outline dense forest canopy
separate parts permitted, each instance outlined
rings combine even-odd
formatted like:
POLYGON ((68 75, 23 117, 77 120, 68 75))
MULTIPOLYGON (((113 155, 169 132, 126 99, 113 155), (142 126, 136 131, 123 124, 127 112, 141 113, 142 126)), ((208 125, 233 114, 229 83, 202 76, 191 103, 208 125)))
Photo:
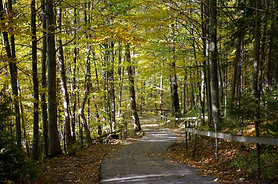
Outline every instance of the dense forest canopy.
POLYGON ((199 116, 203 127, 217 131, 223 130, 236 134, 245 135, 247 130, 254 128, 252 135, 259 136, 277 137, 278 127, 277 121, 278 50, 278 6, 276 0, 147 0, 35 0, 5 1, 1 0, 0 9, 1 51, 0 60, 1 132, 9 132, 9 138, 20 148, 25 150, 35 160, 63 153, 69 153, 78 147, 92 144, 96 137, 122 129, 127 121, 133 123, 135 132, 141 130, 139 117, 143 113, 177 117, 199 116))

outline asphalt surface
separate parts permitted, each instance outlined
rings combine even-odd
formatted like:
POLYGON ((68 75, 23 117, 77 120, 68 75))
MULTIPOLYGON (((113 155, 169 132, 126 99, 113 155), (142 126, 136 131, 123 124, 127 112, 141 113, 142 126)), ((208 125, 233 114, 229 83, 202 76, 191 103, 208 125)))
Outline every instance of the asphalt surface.
POLYGON ((120 148, 119 150, 105 156, 102 162, 100 170, 101 176, 100 184, 121 183, 146 183, 150 184, 157 183, 162 184, 177 183, 188 183, 197 184, 214 183, 215 178, 211 176, 202 176, 198 174, 198 170, 185 164, 174 163, 164 159, 159 155, 166 152, 168 148, 174 144, 178 138, 177 134, 167 129, 157 128, 155 124, 146 124, 144 127, 145 135, 142 139, 132 144, 120 148))

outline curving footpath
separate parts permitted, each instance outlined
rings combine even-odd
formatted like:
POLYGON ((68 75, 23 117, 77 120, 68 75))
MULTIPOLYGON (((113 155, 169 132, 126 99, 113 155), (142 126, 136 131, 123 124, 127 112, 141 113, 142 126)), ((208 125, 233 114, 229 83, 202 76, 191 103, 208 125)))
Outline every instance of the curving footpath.
POLYGON ((105 156, 101 164, 100 172, 101 174, 101 184, 120 183, 157 183, 162 184, 177 183, 188 183, 197 184, 214 183, 214 177, 210 176, 202 176, 198 174, 198 170, 185 164, 174 163, 166 160, 159 156, 160 153, 165 153, 167 149, 174 144, 178 137, 175 133, 166 129, 155 129, 151 127, 155 124, 150 124, 149 126, 145 125, 144 129, 145 135, 141 140, 129 145, 121 147, 118 151, 115 151, 110 154, 105 156))

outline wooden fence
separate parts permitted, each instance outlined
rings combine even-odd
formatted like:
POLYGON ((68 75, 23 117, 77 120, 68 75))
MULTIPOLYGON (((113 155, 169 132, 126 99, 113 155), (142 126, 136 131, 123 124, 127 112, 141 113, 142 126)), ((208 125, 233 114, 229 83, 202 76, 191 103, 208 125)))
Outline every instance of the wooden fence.
POLYGON ((231 134, 217 132, 209 131, 202 131, 191 128, 185 128, 185 131, 195 134, 211 137, 218 138, 222 139, 236 141, 236 142, 253 143, 264 144, 269 145, 273 145, 278 146, 278 138, 259 137, 245 136, 229 135, 231 134))
MULTIPOLYGON (((261 137, 247 136, 233 135, 225 133, 216 132, 212 131, 205 131, 197 130, 194 128, 186 128, 185 126, 185 131, 191 133, 205 136, 217 138, 234 141, 238 142, 251 143, 256 143, 261 144, 278 146, 278 138, 261 137)), ((177 118, 169 117, 165 117, 163 116, 164 119, 169 120, 180 120, 185 121, 191 124, 191 126, 194 126, 195 124, 199 119, 198 117, 177 118)))

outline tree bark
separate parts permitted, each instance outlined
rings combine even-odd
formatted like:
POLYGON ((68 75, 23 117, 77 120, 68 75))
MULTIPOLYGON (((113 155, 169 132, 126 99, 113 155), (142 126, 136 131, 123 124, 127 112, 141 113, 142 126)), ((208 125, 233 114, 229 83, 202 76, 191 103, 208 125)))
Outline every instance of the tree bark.
MULTIPOLYGON (((211 52, 211 77, 212 86, 211 90, 212 96, 211 94, 212 100, 212 110, 214 129, 216 133, 218 130, 218 126, 220 122, 219 107, 219 98, 218 79, 218 63, 217 65, 218 59, 217 40, 217 6, 217 0, 210 0, 210 21, 211 42, 210 46, 211 52)), ((216 147, 215 152, 216 163, 218 160, 218 141, 216 137, 215 142, 216 147)))
POLYGON ((115 43, 111 42, 107 45, 106 55, 107 54, 106 59, 107 57, 107 65, 108 69, 107 73, 108 89, 108 94, 109 112, 110 120, 111 132, 113 132, 116 130, 116 126, 115 109, 115 98, 114 79, 114 54, 113 52, 114 44, 115 43))
POLYGON ((84 128, 86 137, 87 146, 91 145, 92 143, 92 141, 89 128, 88 125, 88 121, 87 123, 86 118, 84 112, 85 106, 91 89, 91 85, 90 78, 91 78, 90 73, 91 68, 90 67, 90 54, 91 48, 89 45, 86 49, 86 55, 87 53, 86 61, 87 65, 86 67, 85 84, 85 92, 84 97, 81 103, 81 106, 79 110, 79 115, 81 119, 81 122, 84 128))
POLYGON ((164 63, 162 60, 161 65, 161 69, 160 80, 160 84, 159 97, 159 101, 160 115, 162 121, 163 118, 163 110, 162 112, 163 104, 163 71, 162 69, 164 65, 164 63))
MULTIPOLYGON (((64 61, 63 46, 61 38, 59 38, 58 41, 58 46, 57 55, 59 67, 61 78, 60 82, 61 86, 63 102, 64 119, 65 135, 66 141, 66 145, 67 151, 71 151, 71 148, 73 143, 73 139, 71 134, 70 113, 70 107, 69 96, 67 88, 67 80, 65 66, 64 61)), ((59 1, 59 5, 57 9, 57 23, 58 29, 61 33, 62 31, 62 27, 61 29, 62 23, 62 14, 61 1, 59 1)))
POLYGON ((33 83, 34 89, 33 87, 34 100, 33 125, 33 135, 32 154, 32 159, 38 161, 39 159, 39 131, 38 133, 39 127, 39 94, 38 81, 37 62, 37 47, 36 28, 36 13, 35 0, 31 0, 31 22, 32 42, 32 63, 33 79, 33 83))
POLYGON ((48 100, 49 132, 50 156, 52 157, 58 155, 62 153, 58 135, 57 121, 57 117, 56 86, 56 63, 55 42, 55 37, 54 33, 56 25, 55 24, 55 17, 53 7, 54 3, 53 0, 46 0, 46 12, 47 34, 47 49, 48 71, 48 100))
MULTIPOLYGON (((255 33, 254 50, 254 54, 253 71, 252 86, 253 98, 255 102, 255 107, 254 112, 255 112, 254 116, 255 130, 256 136, 260 136, 259 129, 260 109, 259 107, 260 103, 259 81, 259 75, 260 55, 260 50, 261 30, 261 14, 259 10, 261 9, 261 0, 256 0, 256 12, 255 29, 255 33)), ((256 144, 257 151, 257 155, 258 171, 260 171, 260 145, 258 144, 256 144)))
POLYGON ((118 70, 118 75, 119 85, 118 102, 118 113, 117 115, 119 120, 121 118, 121 114, 122 102, 122 95, 123 81, 124 67, 121 66, 122 62, 122 46, 120 41, 119 43, 119 48, 118 53, 119 51, 118 58, 118 65, 119 63, 118 70))
POLYGON ((141 126, 139 120, 138 113, 136 107, 136 103, 134 83, 134 73, 135 73, 132 65, 130 53, 130 48, 129 44, 126 44, 125 48, 125 52, 126 60, 128 63, 127 69, 129 82, 130 100, 130 105, 132 113, 132 116, 134 120, 134 128, 136 132, 141 131, 141 126))
MULTIPOLYGON (((9 59, 9 64, 11 80, 12 91, 14 98, 13 97, 14 103, 15 116, 16 128, 16 140, 18 148, 21 148, 21 132, 20 119, 20 115, 18 99, 18 82, 17 78, 18 78, 17 70, 17 66, 15 61, 16 55, 15 57, 15 52, 14 35, 11 35, 11 45, 10 45, 8 36, 8 32, 4 32, 6 31, 2 32, 3 36, 3 43, 5 47, 6 52, 9 59)), ((3 20, 4 18, 4 13, 3 4, 2 0, 0 2, 0 19, 3 20)), ((8 1, 9 8, 9 12, 12 12, 12 4, 11 0, 8 1)), ((12 23, 12 14, 9 21, 12 23)), ((5 27, 5 25, 3 23, 1 26, 5 27)))
POLYGON ((79 110, 79 115, 81 119, 81 122, 84 128, 85 132, 87 146, 90 146, 92 143, 92 141, 89 128, 86 119, 84 112, 86 102, 87 102, 88 97, 90 88, 90 84, 89 83, 85 84, 87 85, 83 100, 82 101, 81 106, 79 110))
MULTIPOLYGON (((269 47, 268 68, 267 66, 267 88, 269 89, 273 89, 274 86, 277 85, 277 77, 278 71, 277 73, 278 59, 277 60, 278 53, 278 44, 276 40, 278 40, 278 36, 277 31, 278 27, 277 23, 278 21, 278 17, 274 15, 271 16, 272 21, 270 30, 269 47)), ((273 8, 272 7, 272 12, 278 12, 278 8, 277 3, 275 0, 273 0, 272 4, 273 8)))
MULTIPOLYGON (((43 137, 44 147, 43 145, 44 155, 46 157, 48 157, 49 147, 49 140, 48 133, 49 135, 48 126, 47 112, 46 93, 47 86, 46 77, 46 62, 47 40, 47 36, 46 32, 43 32, 43 39, 41 55, 41 66, 42 70, 41 79, 42 90, 41 97, 41 109, 42 113, 43 131, 43 137)), ((45 0, 41 0, 42 14, 42 26, 43 30, 47 30, 46 23, 45 0)))
POLYGON ((169 67, 170 69, 170 82, 171 92, 172 106, 173 110, 172 110, 175 117, 176 118, 178 118, 180 115, 179 99, 178 94, 178 88, 176 72, 175 55, 175 48, 173 44, 174 41, 172 37, 173 33, 173 25, 171 25, 170 28, 170 32, 171 36, 170 40, 171 44, 169 48, 170 60, 172 60, 169 67))
MULTIPOLYGON (((99 85, 98 72, 95 60, 96 60, 94 52, 93 53, 93 57, 95 69, 95 73, 97 85, 97 89, 99 92, 99 85)), ((99 123, 100 121, 99 109, 97 103, 94 104, 96 111, 95 113, 96 117, 96 121, 99 123)), ((98 135, 102 135, 102 126, 99 124, 98 127, 98 135)), ((95 99, 94 95, 93 97, 93 101, 95 99)))
MULTIPOLYGON (((25 144, 25 147, 27 152, 27 156, 30 157, 30 153, 29 146, 30 145, 29 142, 28 137, 27 139, 26 128, 25 123, 24 116, 21 116, 21 123, 23 131, 23 135, 25 144)), ((24 110, 23 105, 21 100, 20 103, 20 110, 22 115, 24 112, 24 110)), ((21 97, 21 92, 20 87, 18 87, 19 92, 19 96, 21 99, 22 95, 21 97)))
MULTIPOLYGON (((72 115, 71 121, 72 125, 71 127, 72 129, 72 136, 73 142, 76 142, 76 138, 75 129, 77 118, 76 119, 77 102, 76 88, 76 76, 77 58, 78 52, 76 44, 77 44, 75 40, 74 43, 75 46, 73 50, 74 55, 73 60, 73 70, 72 84, 73 98, 72 115)), ((77 22, 77 11, 75 7, 74 12, 74 23, 76 26, 77 22)), ((74 38, 76 39, 77 34, 77 30, 75 28, 74 33, 74 38)))
POLYGON ((209 17, 209 9, 208 4, 209 4, 208 0, 204 1, 206 2, 202 2, 202 15, 203 19, 202 24, 202 33, 203 39, 202 37, 203 45, 203 53, 205 60, 203 63, 203 68, 205 84, 206 92, 207 103, 208 115, 208 125, 211 125, 212 119, 212 114, 211 95, 211 84, 210 86, 211 76, 209 58, 209 25, 208 27, 209 21, 208 23, 209 17))

